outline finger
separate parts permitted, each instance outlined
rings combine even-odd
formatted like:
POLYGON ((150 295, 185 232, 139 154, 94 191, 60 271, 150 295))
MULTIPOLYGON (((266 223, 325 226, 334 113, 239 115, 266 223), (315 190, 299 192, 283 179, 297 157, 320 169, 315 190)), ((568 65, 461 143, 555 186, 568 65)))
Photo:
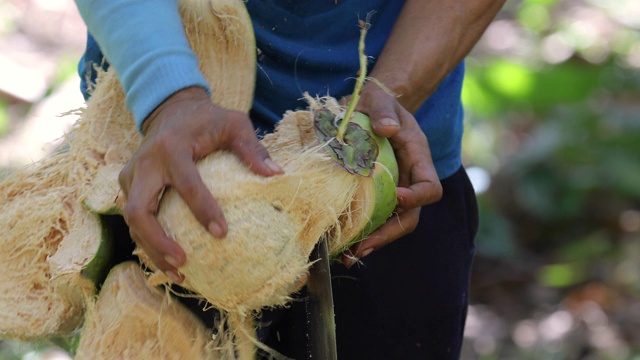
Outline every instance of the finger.
MULTIPOLYGON (((404 179, 399 183, 404 184, 408 183, 408 186, 399 186, 397 189, 398 206, 405 209, 409 209, 419 207, 439 201, 442 197, 443 191, 437 172, 429 156, 421 158, 412 155, 416 160, 409 160, 410 166, 408 182, 404 179)), ((399 166, 408 166, 402 164, 399 166)))
POLYGON ((395 135, 399 132, 400 128, 399 122, 396 118, 388 116, 383 117, 371 116, 371 122, 372 128, 377 135, 382 137, 389 138, 395 135))
POLYGON ((399 113, 406 112, 397 102, 393 97, 383 92, 366 93, 356 108, 356 110, 368 115, 370 119, 372 128, 377 135, 388 138, 396 135, 399 131, 401 127, 399 113))
POLYGON ((284 172, 281 167, 272 160, 267 150, 260 142, 252 131, 249 132, 245 131, 240 135, 238 139, 231 144, 231 149, 250 170, 260 175, 269 176, 281 174, 284 172))
POLYGON ((421 206, 439 200, 442 194, 442 190, 437 172, 430 157, 422 147, 409 145, 396 151, 396 157, 398 162, 399 176, 397 194, 400 208, 411 208, 421 206))
POLYGON ((370 117, 372 128, 377 135, 388 138, 395 136, 400 130, 400 121, 397 113, 393 105, 385 102, 380 102, 373 110, 369 110, 368 116, 370 117))
POLYGON ((174 283, 179 284, 184 280, 184 276, 180 272, 178 268, 174 263, 175 259, 165 256, 152 246, 145 243, 130 226, 130 236, 144 252, 148 259, 155 265, 157 269, 164 272, 174 283))
POLYGON ((433 180, 427 180, 415 182, 409 187, 397 187, 397 194, 398 206, 404 208, 409 209, 419 207, 437 202, 442 198, 443 192, 441 184, 437 178, 433 180))
POLYGON ((438 201, 442 196, 442 189, 437 172, 433 163, 427 139, 415 122, 405 118, 402 124, 407 126, 394 137, 390 139, 392 145, 396 151, 400 173, 398 192, 398 198, 399 206, 406 209, 418 207, 438 201))
POLYGON ((401 130, 389 139, 394 150, 404 155, 416 155, 415 159, 423 158, 426 161, 431 159, 431 155, 427 139, 425 135, 417 124, 414 118, 409 113, 399 117, 401 130))
POLYGON ((228 230, 226 221, 224 216, 213 196, 202 180, 195 164, 192 159, 176 159, 173 163, 171 175, 171 184, 185 202, 198 221, 214 236, 218 238, 223 238, 226 234, 228 230))
POLYGON ((177 273, 178 267, 184 264, 186 257, 183 251, 178 244, 167 236, 155 217, 158 199, 164 187, 161 177, 147 176, 142 177, 138 176, 134 176, 124 213, 125 219, 129 225, 131 234, 134 241, 145 250, 154 264, 162 271, 173 271, 177 273))
POLYGON ((373 252, 396 240, 401 237, 414 231, 418 224, 420 212, 420 208, 415 208, 409 210, 403 211, 392 217, 383 225, 366 238, 350 248, 347 254, 343 255, 342 260, 343 264, 348 268, 352 266, 361 259, 369 255, 373 252))
POLYGON ((215 137, 221 137, 219 141, 222 145, 222 147, 230 150, 249 168, 254 172, 261 175, 268 176, 279 174, 283 172, 279 165, 271 160, 267 151, 260 143, 256 135, 250 119, 245 114, 235 111, 227 113, 229 120, 224 123, 223 130, 212 135, 215 137))

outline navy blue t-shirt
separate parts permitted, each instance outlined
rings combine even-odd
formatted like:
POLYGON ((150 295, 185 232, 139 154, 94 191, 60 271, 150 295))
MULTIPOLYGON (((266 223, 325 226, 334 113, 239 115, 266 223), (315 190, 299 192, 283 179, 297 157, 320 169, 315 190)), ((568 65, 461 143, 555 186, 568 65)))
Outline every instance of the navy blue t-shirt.
MULTIPOLYGON (((254 102, 251 114, 255 126, 262 131, 271 131, 286 111, 306 108, 306 103, 301 99, 304 92, 316 96, 330 95, 338 99, 352 92, 359 65, 358 60, 359 20, 364 20, 370 14, 371 26, 366 39, 366 53, 371 57, 370 70, 375 64, 375 60, 380 53, 402 8, 405 1, 359 0, 248 0, 246 5, 251 16, 255 32, 258 56, 257 80, 254 102)), ((461 166, 461 142, 463 127, 463 113, 460 98, 465 66, 461 63, 444 79, 436 90, 414 115, 428 138, 435 166, 441 180, 452 174, 461 166)), ((98 43, 89 35, 85 56, 78 67, 83 81, 92 64, 108 65, 102 56, 98 43)), ((85 82, 82 88, 87 96, 85 82)))

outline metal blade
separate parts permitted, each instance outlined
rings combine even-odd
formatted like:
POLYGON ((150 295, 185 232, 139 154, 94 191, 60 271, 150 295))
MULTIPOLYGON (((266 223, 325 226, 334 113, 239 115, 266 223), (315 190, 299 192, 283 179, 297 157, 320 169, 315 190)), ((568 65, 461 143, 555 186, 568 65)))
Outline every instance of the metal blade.
POLYGON ((331 283, 330 266, 327 238, 323 237, 313 250, 310 257, 310 261, 314 262, 310 269, 310 274, 307 283, 307 287, 308 295, 306 299, 306 306, 307 312, 311 359, 320 359, 337 360, 337 351, 333 302, 331 283))

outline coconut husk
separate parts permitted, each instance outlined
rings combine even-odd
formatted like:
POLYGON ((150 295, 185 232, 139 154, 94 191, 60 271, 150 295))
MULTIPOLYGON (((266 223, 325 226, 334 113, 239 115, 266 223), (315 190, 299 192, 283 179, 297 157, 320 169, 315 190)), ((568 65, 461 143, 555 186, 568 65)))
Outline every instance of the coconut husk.
MULTIPOLYGON (((367 218, 368 179, 347 173, 328 156, 315 136, 311 110, 286 113, 275 133, 261 140, 274 160, 283 167, 285 174, 267 178, 258 176, 245 167, 232 153, 218 152, 198 162, 198 169, 223 211, 229 225, 228 235, 223 239, 215 239, 200 225, 175 191, 168 188, 161 200, 158 217, 166 232, 180 244, 187 254, 187 263, 179 269, 185 276, 184 286, 223 312, 223 322, 228 325, 212 346, 227 357, 253 357, 254 347, 262 347, 255 339, 253 316, 260 308, 284 305, 306 280, 309 255, 317 240, 329 236, 332 249, 344 248, 343 234, 355 234, 367 218)), ((86 227, 88 209, 111 213, 120 211, 125 202, 117 183, 117 174, 138 148, 141 140, 125 102, 125 95, 114 71, 99 72, 97 83, 79 121, 66 138, 66 151, 16 174, 0 185, 0 210, 7 210, 0 224, 20 223, 15 232, 2 239, 15 254, 29 254, 18 260, 18 255, 6 257, 25 280, 3 286, 21 286, 25 292, 43 286, 40 296, 28 298, 23 309, 6 317, 7 322, 18 324, 17 318, 26 312, 30 318, 23 327, 10 333, 22 337, 37 337, 76 328, 83 317, 85 302, 75 300, 89 298, 94 286, 56 286, 53 280, 77 276, 96 251, 96 246, 85 246, 85 241, 99 243, 99 236, 82 236, 70 226, 86 227), (49 318, 56 313, 55 324, 45 326, 34 319, 49 318), (82 254, 70 250, 82 248, 82 254), (74 300, 62 301, 65 296, 74 300)), ((227 108, 247 112, 251 106, 255 79, 255 45, 251 24, 243 4, 238 0, 212 1, 184 0, 179 2, 186 34, 200 62, 200 69, 212 86, 212 102, 227 108)), ((156 301, 151 288, 121 291, 119 279, 111 290, 102 289, 98 303, 90 302, 91 316, 85 327, 79 357, 102 358, 135 357, 134 350, 149 358, 168 356, 169 352, 159 341, 167 332, 145 332, 144 328, 163 327, 165 317, 190 318, 179 310, 156 311, 166 300, 156 301), (134 307, 128 308, 118 299, 125 294, 133 299, 134 307), (149 326, 136 316, 137 312, 151 314, 149 326), (115 324, 111 318, 130 319, 115 324)), ((135 271, 125 270, 128 278, 135 271)), ((6 302, 17 300, 7 296, 6 302)))
POLYGON ((3 251, 0 252, 0 262, 6 272, 5 280, 0 283, 0 338, 10 338, 26 340, 70 332, 81 325, 84 308, 84 296, 93 292, 94 286, 92 281, 81 276, 81 268, 88 263, 100 244, 101 229, 96 215, 83 213, 83 209, 74 202, 72 188, 58 187, 45 191, 33 192, 16 197, 0 205, 0 226, 3 230, 1 241, 3 251), (51 265, 53 260, 60 249, 65 249, 70 258, 62 266, 51 265), (74 245, 80 236, 84 246, 80 249, 74 245), (68 234, 77 234, 69 239, 68 234), (92 216, 88 220, 85 216, 92 216))
MULTIPOLYGON (((121 169, 140 145, 141 138, 134 126, 133 116, 126 106, 124 92, 114 71, 98 71, 98 79, 86 109, 79 110, 80 119, 65 138, 64 149, 26 168, 18 170, 0 182, 0 226, 5 229, 0 239, 3 251, 0 255, 0 262, 9 272, 0 286, 4 290, 0 296, 0 338, 33 339, 68 332, 81 325, 84 306, 81 299, 96 288, 90 284, 75 285, 66 278, 82 279, 80 273, 96 253, 102 240, 101 233, 91 233, 95 227, 74 231, 77 235, 70 236, 73 225, 82 228, 89 213, 81 204, 86 203, 92 189, 96 188, 94 181, 105 168, 121 169)), ((251 105, 255 78, 255 45, 250 21, 243 4, 238 0, 214 1, 182 0, 180 8, 187 36, 200 61, 200 69, 212 82, 212 101, 225 107, 247 112, 251 105)), ((114 196, 101 202, 110 205, 115 212, 124 202, 116 182, 110 181, 109 185, 116 190, 114 196)))
POLYGON ((213 355, 220 352, 215 351, 213 344, 213 335, 186 307, 172 299, 162 290, 148 286, 145 276, 138 263, 128 262, 115 266, 108 275, 97 299, 90 301, 79 345, 75 359, 145 359, 204 359, 223 358, 213 355))
POLYGON ((293 149, 307 130, 311 114, 305 110, 286 114, 274 135, 267 137, 265 144, 281 150, 272 152, 273 159, 284 169, 284 175, 265 178, 253 173, 232 154, 220 152, 207 157, 198 163, 200 174, 224 213, 230 230, 224 239, 215 239, 197 220, 175 190, 167 189, 160 203, 158 218, 165 231, 186 251, 187 263, 179 269, 186 278, 183 286, 200 294, 216 308, 243 314, 267 306, 283 305, 305 281, 309 264, 308 259, 312 249, 321 237, 340 226, 340 217, 347 211, 360 180, 337 166, 315 141, 292 152, 280 149, 280 143, 293 149))

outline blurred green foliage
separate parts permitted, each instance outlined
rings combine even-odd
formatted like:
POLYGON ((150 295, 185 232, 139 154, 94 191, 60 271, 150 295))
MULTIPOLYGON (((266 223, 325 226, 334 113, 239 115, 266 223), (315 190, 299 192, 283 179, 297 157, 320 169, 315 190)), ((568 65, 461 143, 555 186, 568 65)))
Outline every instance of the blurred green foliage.
POLYGON ((476 116, 489 117, 498 116, 507 110, 512 111, 532 110, 541 113, 554 107, 559 103, 570 103, 585 100, 600 84, 604 68, 580 64, 565 63, 560 65, 537 68, 532 68, 527 65, 505 59, 497 59, 484 65, 469 61, 463 96, 466 105, 473 111, 476 116))
POLYGON ((39 360, 46 357, 46 355, 51 353, 53 350, 52 344, 47 342, 37 342, 25 343, 14 341, 2 341, 0 344, 0 359, 5 360, 39 360))
MULTIPOLYGON (((485 51, 475 55, 468 61, 466 81, 462 97, 468 112, 468 128, 464 143, 465 163, 486 168, 494 177, 494 184, 498 183, 480 204, 496 232, 508 233, 508 227, 503 218, 490 212, 498 207, 509 209, 511 218, 516 213, 534 219, 541 224, 576 221, 584 218, 594 201, 616 202, 620 211, 633 206, 640 198, 640 102, 640 76, 637 68, 625 62, 634 48, 640 55, 640 36, 630 36, 630 29, 610 18, 608 36, 622 35, 628 41, 619 41, 620 46, 611 48, 606 58, 593 63, 581 51, 589 53, 590 47, 579 41, 573 42, 572 55, 560 63, 545 62, 542 47, 545 39, 556 34, 573 34, 565 24, 571 22, 566 18, 586 10, 607 15, 611 8, 590 4, 598 2, 573 1, 574 10, 558 10, 562 2, 543 0, 530 0, 504 7, 505 17, 498 21, 507 22, 521 37, 510 52, 502 49, 491 54, 491 43, 484 43, 485 51), (528 41, 529 51, 525 57, 518 50, 518 43, 528 41), (616 23, 615 32, 611 28, 616 23)), ((511 236, 494 234, 504 240, 511 236)))
POLYGON ((78 60, 75 54, 70 55, 62 56, 57 65, 54 75, 48 88, 44 96, 48 96, 61 86, 62 86, 64 82, 70 79, 77 77, 77 68, 78 60))
POLYGON ((640 355, 640 304, 635 300, 640 292, 640 5, 634 0, 609 1, 599 0, 524 0, 507 3, 467 62, 467 77, 462 96, 467 110, 467 126, 463 146, 465 164, 485 169, 493 180, 488 191, 479 195, 481 222, 477 240, 478 250, 471 301, 487 307, 505 330, 494 335, 494 346, 486 349, 480 345, 474 354, 482 358, 541 358, 630 359, 640 355), (608 320, 605 327, 612 341, 606 344, 594 340, 598 336, 579 312, 573 313, 574 324, 563 336, 560 348, 545 340, 544 332, 538 333, 535 344, 519 345, 514 331, 523 320, 541 328, 543 315, 557 308, 578 309, 585 304, 595 304, 608 320), (598 284, 598 291, 589 291, 594 285, 598 284))

